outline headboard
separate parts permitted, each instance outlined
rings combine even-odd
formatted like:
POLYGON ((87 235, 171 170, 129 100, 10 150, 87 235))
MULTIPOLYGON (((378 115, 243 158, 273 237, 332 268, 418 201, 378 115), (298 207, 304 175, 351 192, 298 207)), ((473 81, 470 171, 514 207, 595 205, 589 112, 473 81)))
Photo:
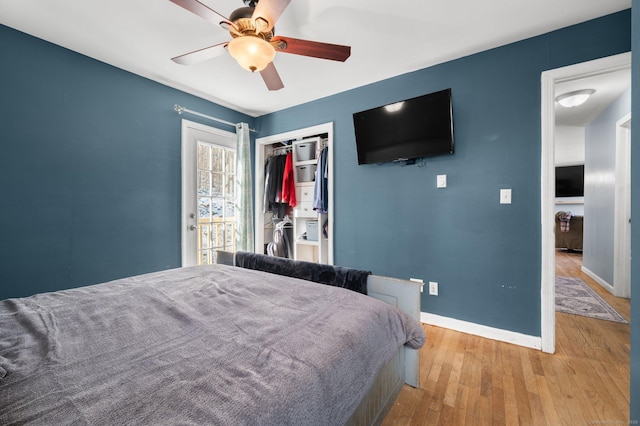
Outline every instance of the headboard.
MULTIPOLYGON (((374 275, 371 272, 329 265, 323 265, 246 252, 237 252, 217 251, 217 263, 233 266, 247 267, 260 270, 263 266, 267 272, 278 273, 272 269, 279 269, 281 265, 289 263, 291 267, 284 267, 290 273, 280 274, 317 282, 322 282, 304 277, 312 275, 319 276, 322 270, 331 277, 330 269, 334 271, 334 275, 339 277, 338 284, 330 284, 345 287, 339 284, 344 271, 352 272, 360 277, 365 276, 364 294, 392 305, 419 321, 421 309, 420 302, 420 295, 422 287, 422 283, 374 275), (294 275, 303 269, 298 269, 299 264, 305 264, 303 274, 294 275), (305 268, 311 268, 316 273, 311 273, 305 268)), ((419 387, 419 351, 405 346, 405 383, 415 387, 419 387)))

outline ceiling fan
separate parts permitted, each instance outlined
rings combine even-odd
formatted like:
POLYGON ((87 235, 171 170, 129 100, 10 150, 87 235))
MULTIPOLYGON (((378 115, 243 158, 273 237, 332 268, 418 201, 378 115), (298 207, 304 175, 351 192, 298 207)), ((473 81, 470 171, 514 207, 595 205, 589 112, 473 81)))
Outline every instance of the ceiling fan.
POLYGON ((233 39, 172 58, 174 62, 187 65, 197 63, 218 56, 227 50, 242 67, 252 72, 259 72, 269 90, 278 90, 285 87, 272 61, 277 51, 287 53, 344 62, 350 55, 351 47, 347 46, 304 40, 289 37, 275 36, 273 26, 292 0, 243 0, 245 7, 237 9, 227 18, 207 6, 198 0, 169 0, 177 5, 228 31, 233 39))

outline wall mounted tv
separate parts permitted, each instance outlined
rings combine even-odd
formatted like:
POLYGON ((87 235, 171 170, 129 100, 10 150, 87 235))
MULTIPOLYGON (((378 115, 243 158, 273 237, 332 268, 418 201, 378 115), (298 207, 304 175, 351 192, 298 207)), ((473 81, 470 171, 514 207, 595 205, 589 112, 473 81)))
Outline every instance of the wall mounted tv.
POLYGON ((359 112, 353 114, 353 118, 358 159, 358 164, 366 164, 410 160, 418 158, 444 154, 453 154, 454 148, 451 89, 444 90, 359 112))
POLYGON ((556 197, 567 197, 584 196, 584 165, 577 165, 573 166, 563 166, 555 168, 556 182, 556 197))

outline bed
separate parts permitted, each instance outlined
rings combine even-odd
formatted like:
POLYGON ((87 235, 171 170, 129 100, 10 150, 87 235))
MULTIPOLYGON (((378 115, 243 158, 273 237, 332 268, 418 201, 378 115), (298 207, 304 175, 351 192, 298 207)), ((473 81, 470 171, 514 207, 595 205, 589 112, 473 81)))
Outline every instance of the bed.
POLYGON ((416 364, 417 350, 426 338, 416 318, 370 296, 377 295, 394 305, 400 299, 384 290, 388 280, 373 276, 367 277, 369 296, 339 287, 228 265, 209 265, 163 271, 80 288, 0 301, 0 424, 197 424, 298 425, 377 424, 399 390, 398 374, 402 375, 401 382, 417 380, 415 367, 407 369, 406 363, 416 364))

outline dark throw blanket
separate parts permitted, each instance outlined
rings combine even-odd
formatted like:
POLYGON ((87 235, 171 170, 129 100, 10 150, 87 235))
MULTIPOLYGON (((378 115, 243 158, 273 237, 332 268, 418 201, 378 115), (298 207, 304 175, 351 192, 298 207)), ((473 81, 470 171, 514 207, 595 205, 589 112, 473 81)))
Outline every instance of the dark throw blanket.
POLYGON ((367 295, 367 278, 372 272, 350 268, 319 264, 310 262, 300 261, 270 256, 254 253, 238 251, 235 257, 235 265, 243 268, 263 271, 271 273, 305 280, 344 288, 367 295))

